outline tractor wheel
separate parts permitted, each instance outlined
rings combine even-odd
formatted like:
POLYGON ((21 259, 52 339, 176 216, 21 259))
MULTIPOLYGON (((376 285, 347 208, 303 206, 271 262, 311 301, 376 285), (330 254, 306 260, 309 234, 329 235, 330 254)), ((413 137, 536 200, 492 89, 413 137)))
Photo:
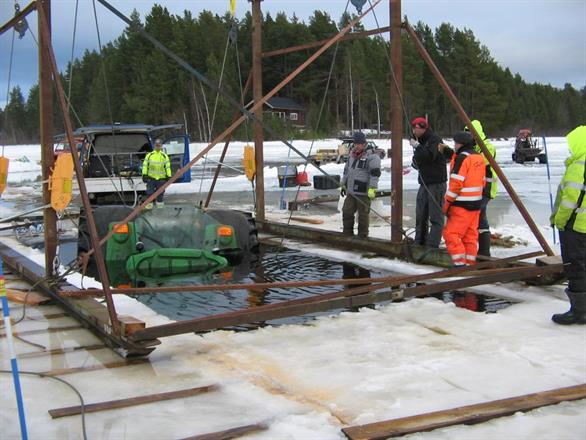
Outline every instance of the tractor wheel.
POLYGON ((546 164, 548 163, 547 156, 543 153, 538 155, 539 163, 542 164, 546 164))
POLYGON ((513 160, 517 163, 522 164, 525 162, 525 158, 523 154, 518 154, 517 152, 515 155, 515 160, 513 160))
POLYGON ((512 161, 515 162, 516 162, 516 153, 512 153, 512 161))

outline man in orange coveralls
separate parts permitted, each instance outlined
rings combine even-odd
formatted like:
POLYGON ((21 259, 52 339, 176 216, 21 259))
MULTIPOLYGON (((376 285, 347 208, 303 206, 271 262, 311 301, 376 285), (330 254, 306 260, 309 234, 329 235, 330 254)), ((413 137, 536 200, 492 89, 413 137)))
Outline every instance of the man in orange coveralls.
POLYGON ((478 228, 482 197, 486 174, 484 160, 481 154, 474 150, 475 141, 469 132, 459 132, 454 135, 455 153, 448 147, 443 145, 438 146, 446 157, 451 157, 449 187, 446 193, 443 211, 447 218, 447 222, 443 232, 443 236, 449 253, 455 266, 475 265, 478 248, 478 228))

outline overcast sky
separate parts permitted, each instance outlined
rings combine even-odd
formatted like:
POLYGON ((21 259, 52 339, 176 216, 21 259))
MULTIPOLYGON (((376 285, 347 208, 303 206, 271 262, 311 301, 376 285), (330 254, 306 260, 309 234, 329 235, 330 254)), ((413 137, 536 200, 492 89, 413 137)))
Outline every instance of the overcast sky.
MULTIPOLYGON (((471 29, 478 40, 488 47, 492 56, 503 68, 507 67, 514 73, 518 73, 528 82, 536 82, 561 88, 569 82, 578 90, 586 86, 586 0, 403 0, 402 12, 412 24, 420 20, 434 29, 445 21, 456 27, 471 29)), ((38 58, 35 40, 38 34, 36 12, 27 17, 35 38, 28 32, 24 39, 15 38, 10 83, 11 88, 19 84, 25 96, 38 77, 38 58)), ((64 68, 71 56, 76 0, 52 0, 52 18, 53 42, 60 69, 64 68)), ((196 16, 205 8, 221 15, 228 10, 229 0, 169 0, 157 2, 149 0, 110 0, 111 4, 128 16, 135 8, 143 18, 155 3, 164 4, 171 13, 181 15, 186 8, 196 16)), ((295 15, 305 22, 316 8, 327 12, 336 22, 346 7, 347 0, 321 0, 317 2, 306 0, 264 0, 261 6, 264 13, 269 12, 273 15, 282 10, 289 16, 295 15)), ((80 56, 85 50, 99 47, 92 0, 79 0, 77 33, 75 41, 75 57, 80 56)), ((96 1, 97 18, 102 44, 117 38, 126 25, 96 1)), ((10 30, 0 36, 0 107, 4 106, 7 95, 12 34, 10 30)), ((383 0, 364 21, 365 29, 372 29, 377 26, 375 16, 380 27, 389 25, 389 1, 383 0)), ((14 15, 14 0, 0 0, 0 25, 4 23, 14 15)), ((237 17, 243 17, 251 4, 246 0, 237 0, 237 17)), ((20 0, 23 9, 30 0, 20 0)), ((349 10, 356 12, 350 3, 349 10)))

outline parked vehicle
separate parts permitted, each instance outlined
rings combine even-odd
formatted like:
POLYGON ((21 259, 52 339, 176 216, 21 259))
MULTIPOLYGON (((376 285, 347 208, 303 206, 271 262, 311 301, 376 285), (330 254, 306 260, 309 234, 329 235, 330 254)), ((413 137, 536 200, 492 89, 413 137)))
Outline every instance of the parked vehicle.
POLYGON ((520 129, 517 135, 514 146, 514 151, 512 154, 512 160, 517 163, 532 162, 537 158, 541 164, 547 163, 547 156, 539 146, 539 140, 532 138, 532 133, 530 129, 520 129))
MULTIPOLYGON (((163 140, 163 149, 169 156, 173 173, 189 162, 189 139, 181 124, 157 126, 141 124, 117 124, 111 125, 98 125, 78 128, 73 134, 79 154, 86 186, 92 204, 121 203, 123 197, 125 201, 132 203, 145 193, 146 187, 141 178, 142 170, 142 162, 147 153, 153 150, 154 139, 159 138, 163 140)), ((65 133, 56 137, 55 153, 69 149, 65 133)), ((191 172, 185 172, 175 183, 191 182, 191 172)))
MULTIPOLYGON (((351 136, 346 138, 342 138, 342 143, 338 147, 337 163, 343 163, 347 161, 350 152, 354 145, 353 139, 351 136)), ((367 141, 366 150, 371 149, 375 151, 380 157, 382 160, 385 156, 385 151, 377 146, 373 141, 367 141)))

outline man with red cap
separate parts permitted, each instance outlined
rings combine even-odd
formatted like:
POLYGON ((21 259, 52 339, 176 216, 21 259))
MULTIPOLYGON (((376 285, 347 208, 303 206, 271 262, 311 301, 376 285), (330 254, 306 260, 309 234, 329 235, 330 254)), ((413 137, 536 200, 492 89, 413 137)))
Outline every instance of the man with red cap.
POLYGON ((419 171, 418 179, 420 186, 417 196, 416 205, 416 219, 415 244, 438 248, 441 240, 444 221, 442 211, 443 200, 446 190, 447 173, 446 160, 442 153, 438 150, 438 146, 443 140, 432 131, 426 119, 419 116, 410 122, 414 137, 409 141, 414 149, 412 166, 419 171), (428 228, 431 222, 431 229, 428 228))
MULTIPOLYGON (((475 265, 478 251, 478 226, 485 182, 486 170, 483 156, 474 149, 475 142, 470 132, 459 132, 454 135, 455 153, 451 158, 449 188, 446 193, 443 211, 448 219, 443 234, 448 252, 455 266, 475 265)), ((440 148, 446 156, 451 149, 442 145, 440 148)))

